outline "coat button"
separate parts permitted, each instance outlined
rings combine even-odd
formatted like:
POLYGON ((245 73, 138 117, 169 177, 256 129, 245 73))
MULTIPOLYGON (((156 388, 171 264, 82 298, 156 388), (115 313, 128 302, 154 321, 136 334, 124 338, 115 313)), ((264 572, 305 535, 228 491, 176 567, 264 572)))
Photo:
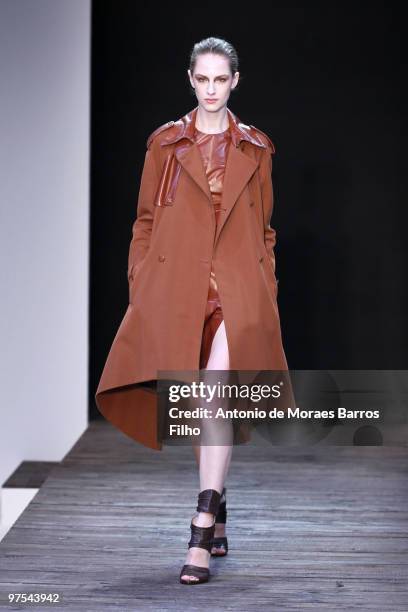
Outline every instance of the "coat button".
POLYGON ((263 256, 260 256, 259 259, 260 264, 263 260, 263 256))
POLYGON ((252 200, 250 203, 250 207, 253 207, 254 206, 254 202, 252 200))
POLYGON ((160 262, 164 262, 165 260, 165 256, 163 255, 159 255, 158 259, 160 262))
POLYGON ((166 201, 169 203, 172 203, 173 201, 174 200, 170 197, 168 197, 166 201))

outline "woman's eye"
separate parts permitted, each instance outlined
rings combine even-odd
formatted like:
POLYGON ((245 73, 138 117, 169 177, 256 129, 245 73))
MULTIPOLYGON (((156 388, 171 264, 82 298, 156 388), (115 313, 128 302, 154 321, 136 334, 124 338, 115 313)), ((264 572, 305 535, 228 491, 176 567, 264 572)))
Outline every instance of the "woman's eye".
MULTIPOLYGON (((223 83, 224 83, 228 80, 226 78, 222 78, 220 79, 216 79, 222 82, 223 83)), ((206 80, 207 79, 201 78, 197 78, 198 82, 200 82, 200 83, 206 80)))

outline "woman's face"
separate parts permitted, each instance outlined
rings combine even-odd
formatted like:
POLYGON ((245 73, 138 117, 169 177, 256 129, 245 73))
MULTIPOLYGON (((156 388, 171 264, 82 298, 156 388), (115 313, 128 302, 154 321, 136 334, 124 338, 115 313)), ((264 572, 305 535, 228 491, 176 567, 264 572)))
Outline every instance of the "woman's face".
POLYGON ((207 111, 212 112, 217 111, 227 104, 231 90, 235 88, 238 82, 239 72, 237 71, 234 76, 231 74, 229 60, 223 55, 211 53, 205 53, 197 56, 194 74, 189 70, 188 71, 190 82, 195 91, 198 103, 201 106, 207 111), (207 100, 215 100, 211 103, 207 100))

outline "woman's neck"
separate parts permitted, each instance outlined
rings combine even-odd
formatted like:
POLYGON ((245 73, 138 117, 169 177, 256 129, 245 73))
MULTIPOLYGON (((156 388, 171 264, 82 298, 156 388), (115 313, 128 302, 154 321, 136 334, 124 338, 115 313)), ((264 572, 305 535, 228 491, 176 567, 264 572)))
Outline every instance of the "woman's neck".
POLYGON ((227 107, 225 106, 220 109, 217 112, 211 113, 199 106, 196 114, 195 127, 200 131, 206 133, 217 133, 225 131, 229 128, 229 121, 227 113, 227 107))

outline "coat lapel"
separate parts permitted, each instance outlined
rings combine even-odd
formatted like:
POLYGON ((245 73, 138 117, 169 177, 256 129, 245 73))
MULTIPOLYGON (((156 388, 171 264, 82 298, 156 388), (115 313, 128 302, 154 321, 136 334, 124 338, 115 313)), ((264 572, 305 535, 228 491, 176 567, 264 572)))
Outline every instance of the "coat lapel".
MULTIPOLYGON (((261 148, 266 148, 261 140, 252 134, 250 128, 241 122, 236 115, 227 109, 231 133, 231 142, 229 147, 225 171, 221 204, 223 211, 220 217, 214 240, 214 247, 231 212, 241 193, 259 165, 259 161, 243 152, 240 146, 241 141, 247 141, 261 148)), ((175 144, 174 154, 181 165, 207 197, 209 205, 213 206, 212 197, 199 147, 194 139, 195 122, 198 106, 173 124, 178 128, 172 136, 163 139, 162 145, 175 144)))
POLYGON ((245 154, 231 143, 229 148, 224 177, 221 204, 222 212, 220 215, 219 222, 215 237, 215 244, 239 196, 255 171, 259 164, 259 162, 245 154))
MULTIPOLYGON (((223 211, 219 218, 219 222, 215 237, 214 244, 216 243, 221 232, 240 194, 248 182, 259 165, 258 161, 242 152, 240 148, 236 147, 230 142, 225 170, 221 203, 221 207, 223 211)), ((213 205, 211 192, 199 148, 196 143, 179 146, 175 152, 176 157, 182 166, 196 183, 206 196, 211 206, 213 205)))
POLYGON ((205 171, 200 151, 196 143, 190 143, 184 144, 176 146, 175 155, 182 166, 204 193, 211 202, 211 193, 205 171))

